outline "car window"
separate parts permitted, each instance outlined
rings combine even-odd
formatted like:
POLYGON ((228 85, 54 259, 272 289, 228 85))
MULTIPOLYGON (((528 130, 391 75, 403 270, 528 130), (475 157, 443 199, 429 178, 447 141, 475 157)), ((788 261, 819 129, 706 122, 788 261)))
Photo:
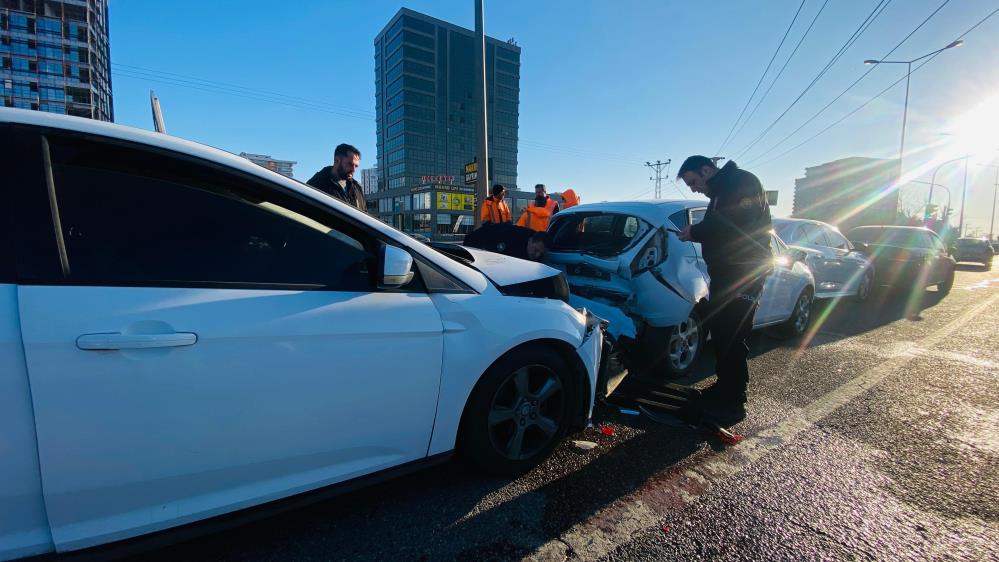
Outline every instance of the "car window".
POLYGON ((590 252, 600 255, 615 255, 629 248, 650 230, 651 226, 645 221, 630 215, 603 213, 576 213, 556 218, 549 231, 552 241, 552 249, 556 251, 575 251, 590 252))
POLYGON ((938 251, 946 251, 946 249, 942 242, 937 235, 927 232, 923 233, 930 239, 930 243, 932 248, 938 251))
POLYGON ((822 233, 821 229, 815 225, 810 223, 803 223, 798 232, 796 243, 801 244, 806 244, 818 246, 827 246, 828 243, 822 233))
POLYGON ((683 229, 690 225, 689 218, 687 209, 683 209, 674 213, 669 216, 669 220, 679 229, 683 229))
POLYGON ((824 236, 829 246, 835 248, 843 250, 847 250, 849 247, 847 240, 836 230, 828 226, 823 226, 822 229, 824 236))
POLYGON ((783 241, 787 243, 792 243, 795 235, 795 228, 798 224, 791 222, 775 222, 773 224, 778 237, 783 241))
POLYGON ((702 221, 706 213, 706 208, 697 208, 695 209, 691 209, 690 213, 691 219, 691 224, 696 225, 702 221))
POLYGON ((373 289, 373 250, 357 232, 324 213, 241 176, 233 176, 181 159, 139 149, 74 138, 49 138, 57 201, 70 272, 69 283, 112 285, 181 286, 269 286, 364 291, 373 289))

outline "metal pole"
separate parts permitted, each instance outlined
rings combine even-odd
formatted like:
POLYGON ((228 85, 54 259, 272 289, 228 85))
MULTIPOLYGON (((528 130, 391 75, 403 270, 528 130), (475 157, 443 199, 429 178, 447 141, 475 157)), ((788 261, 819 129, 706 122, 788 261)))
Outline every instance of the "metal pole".
POLYGON ((994 187, 994 193, 992 213, 989 234, 989 240, 990 244, 995 240, 994 235, 994 230, 996 211, 996 205, 997 195, 999 195, 999 166, 996 166, 996 177, 994 187))
POLYGON ((965 158, 964 180, 962 190, 961 206, 959 218, 959 229, 958 237, 963 237, 964 232, 963 230, 964 214, 965 202, 966 198, 967 178, 970 155, 966 155, 965 158))
MULTIPOLYGON (((907 62, 906 88, 901 135, 898 163, 898 169, 896 185, 896 189, 901 187, 901 183, 903 167, 904 146, 905 138, 907 115, 907 108, 909 96, 909 89, 911 73, 911 62, 907 62)), ((932 194, 932 185, 931 187, 931 196, 932 194)))
MULTIPOLYGON (((479 123, 479 134, 477 154, 477 166, 476 197, 478 205, 483 205, 488 194, 489 171, 488 144, 488 122, 487 87, 486 46, 484 27, 484 0, 475 0, 476 63, 476 98, 480 106, 479 123)), ((474 222, 476 229, 481 225, 481 216, 480 212, 474 212, 474 222)))

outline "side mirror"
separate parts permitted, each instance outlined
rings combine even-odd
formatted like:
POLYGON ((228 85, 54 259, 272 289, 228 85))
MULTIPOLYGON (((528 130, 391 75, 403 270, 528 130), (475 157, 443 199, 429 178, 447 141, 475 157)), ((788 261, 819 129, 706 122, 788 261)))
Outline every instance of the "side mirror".
POLYGON ((852 243, 854 247, 854 250, 861 253, 869 256, 871 254, 870 247, 865 243, 852 243))
POLYGON ((395 289, 403 287, 413 280, 414 274, 412 270, 413 266, 413 258, 407 251, 391 245, 384 245, 382 251, 382 259, 381 280, 379 286, 382 289, 395 289))

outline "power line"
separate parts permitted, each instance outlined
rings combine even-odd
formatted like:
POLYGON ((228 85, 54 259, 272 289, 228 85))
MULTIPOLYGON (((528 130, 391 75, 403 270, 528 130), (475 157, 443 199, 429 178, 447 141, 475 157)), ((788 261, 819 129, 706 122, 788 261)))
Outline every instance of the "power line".
MULTIPOLYGON (((837 52, 826 64, 792 103, 787 109, 790 110, 831 68, 874 22, 893 0, 882 0, 872 11, 858 27, 837 52)), ((750 150, 753 145, 750 145, 735 157, 740 158, 750 150)), ((752 114, 754 114, 759 105, 758 103, 752 114)))
MULTIPOLYGON (((903 76, 874 96, 869 99, 861 105, 820 131, 797 145, 758 165, 760 166, 765 165, 777 160, 823 134, 856 113, 887 92, 902 82, 907 77, 903 76)), ((956 40, 962 39, 999 12, 999 7, 991 12, 957 38, 956 40)), ((912 70, 913 74, 942 53, 936 53, 931 56, 912 70)))
POLYGON ((120 69, 113 69, 113 75, 129 78, 183 87, 205 92, 220 94, 266 102, 302 109, 306 109, 369 121, 373 119, 373 115, 364 115, 354 110, 343 110, 317 103, 306 103, 272 97, 267 95, 207 84, 200 83, 195 81, 158 75, 152 75, 120 69))
POLYGON ((344 110, 349 112, 369 115, 373 118, 376 114, 372 111, 334 104, 324 101, 299 97, 272 91, 248 87, 230 83, 206 79, 193 76, 121 63, 112 62, 112 66, 135 73, 159 75, 201 83, 226 89, 241 90, 250 93, 261 94, 271 97, 284 98, 313 105, 321 105, 344 110))
POLYGON ((770 84, 766 91, 754 107, 750 114, 736 133, 737 137, 756 113, 760 106, 769 94, 782 75, 789 64, 818 19, 828 4, 829 0, 825 0, 821 7, 802 36, 776 76, 770 84))
MULTIPOLYGON (((878 65, 874 65, 866 71, 856 80, 841 92, 833 99, 796 129, 768 149, 751 160, 748 164, 759 160, 785 142, 823 113, 875 70, 878 65)), ((913 35, 935 16, 950 0, 945 0, 941 5, 928 16, 915 28, 892 48, 892 49, 879 58, 884 59, 888 57, 893 53, 913 35)))
POLYGON ((795 23, 806 1, 802 0, 783 36, 766 67, 761 75, 759 80, 752 93, 723 141, 713 154, 720 154, 722 150, 728 143, 733 133, 759 89, 784 43, 795 23))

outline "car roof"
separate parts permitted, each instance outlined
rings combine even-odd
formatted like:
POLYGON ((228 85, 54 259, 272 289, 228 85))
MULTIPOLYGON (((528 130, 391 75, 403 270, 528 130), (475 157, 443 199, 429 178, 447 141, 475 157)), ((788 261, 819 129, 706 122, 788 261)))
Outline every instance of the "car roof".
POLYGON ((679 199, 676 200, 612 201, 582 204, 559 212, 557 217, 578 213, 611 213, 626 214, 636 216, 648 222, 657 224, 665 219, 671 214, 682 209, 705 208, 709 202, 705 200, 679 199))
POLYGON ((853 228, 850 232, 861 230, 907 230, 931 232, 934 232, 927 228, 923 227, 892 225, 870 225, 868 226, 860 226, 853 228))

